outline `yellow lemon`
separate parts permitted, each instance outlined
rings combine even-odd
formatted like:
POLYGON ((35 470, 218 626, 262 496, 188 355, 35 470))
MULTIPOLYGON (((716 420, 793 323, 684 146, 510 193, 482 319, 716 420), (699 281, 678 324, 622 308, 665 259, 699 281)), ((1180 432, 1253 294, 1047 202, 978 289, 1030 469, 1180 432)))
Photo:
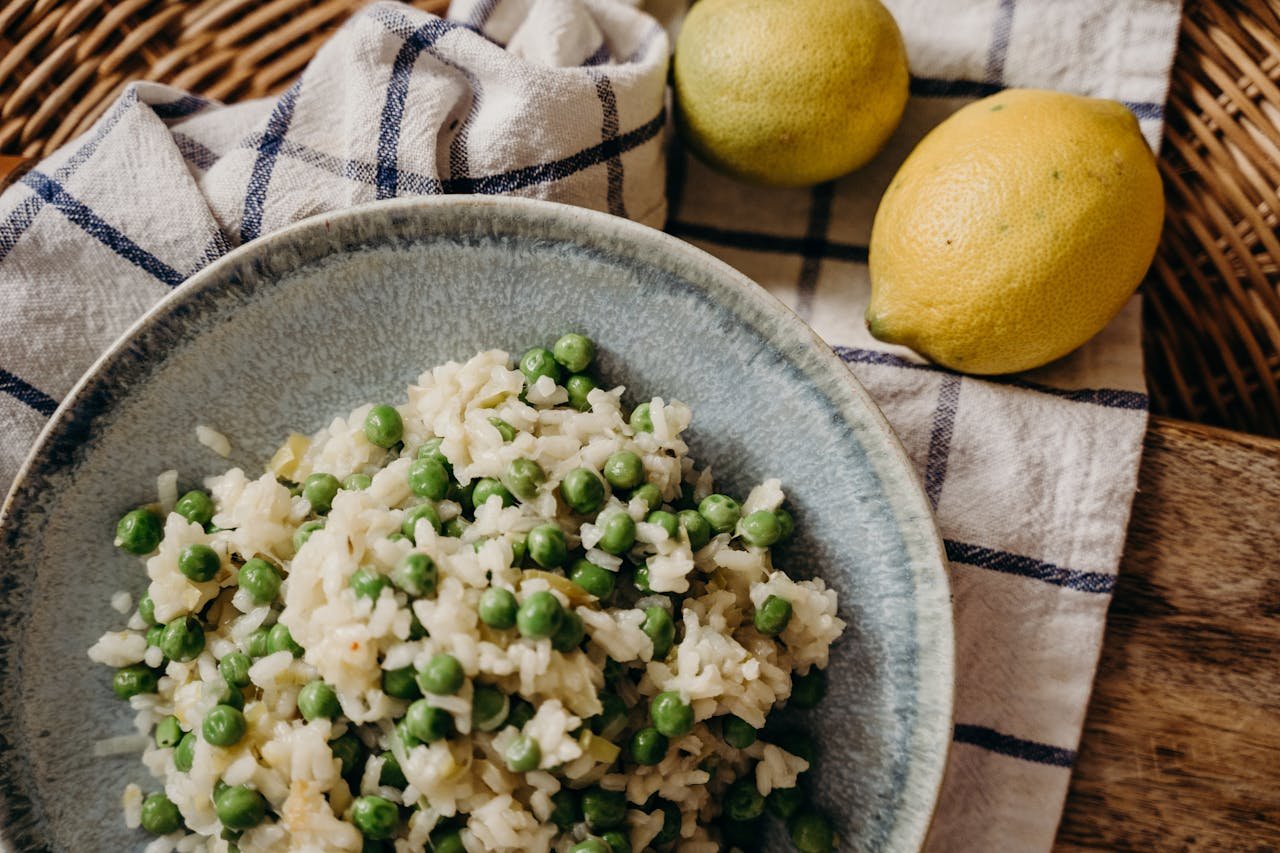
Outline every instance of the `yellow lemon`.
POLYGON ((832 179, 864 165, 880 150, 900 121, 907 98, 909 79, 905 49, 897 24, 879 0, 701 0, 692 7, 677 38, 673 71, 678 126, 686 143, 709 164, 738 177, 774 185, 805 186, 832 179))
POLYGON ((970 374, 999 374, 1035 368, 1071 352, 1103 328, 1133 294, 1153 259, 1163 221, 1164 197, 1156 163, 1131 112, 1118 102, 1038 90, 1008 90, 964 107, 933 130, 910 155, 893 180, 876 213, 870 244, 871 297, 866 317, 874 337, 909 347, 938 363, 970 374))

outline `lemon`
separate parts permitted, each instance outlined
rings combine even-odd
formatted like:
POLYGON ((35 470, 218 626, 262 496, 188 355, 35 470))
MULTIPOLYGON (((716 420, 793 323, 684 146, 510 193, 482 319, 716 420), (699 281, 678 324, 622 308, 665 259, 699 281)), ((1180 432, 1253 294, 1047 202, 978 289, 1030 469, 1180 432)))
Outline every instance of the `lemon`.
POLYGON ((864 165, 880 150, 900 121, 908 93, 908 69, 904 43, 894 19, 878 0, 701 0, 692 7, 677 38, 673 72, 678 126, 686 143, 709 164, 738 177, 773 185, 804 186, 832 179, 864 165))
POLYGON ((974 374, 1000 374, 1036 368, 1071 352, 1103 328, 1133 294, 1153 259, 1163 221, 1163 192, 1155 160, 1132 113, 1118 102, 1038 90, 1008 90, 964 107, 933 130, 909 156, 893 180, 876 213, 870 243, 871 296, 866 318, 872 334, 883 341, 905 345, 943 366, 974 374))

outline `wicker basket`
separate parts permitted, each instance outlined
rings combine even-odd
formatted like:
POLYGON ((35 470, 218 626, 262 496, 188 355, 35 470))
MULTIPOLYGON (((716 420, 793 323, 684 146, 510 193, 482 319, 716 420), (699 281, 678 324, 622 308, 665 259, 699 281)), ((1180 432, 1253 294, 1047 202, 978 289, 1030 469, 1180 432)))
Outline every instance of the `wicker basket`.
MULTIPOLYGON (((1190 1, 1186 10, 1168 110, 1168 125, 1161 163, 1166 181, 1169 213, 1162 246, 1145 287, 1148 373, 1155 412, 1271 435, 1280 435, 1280 239, 1276 231, 1280 204, 1280 0, 1190 1)), ((360 4, 360 0, 202 0, 191 2, 153 0, 0 0, 0 180, 89 127, 130 79, 157 80, 228 101, 279 91, 297 74, 331 32, 360 4)), ((440 12, 448 0, 413 0, 420 7, 440 12)))

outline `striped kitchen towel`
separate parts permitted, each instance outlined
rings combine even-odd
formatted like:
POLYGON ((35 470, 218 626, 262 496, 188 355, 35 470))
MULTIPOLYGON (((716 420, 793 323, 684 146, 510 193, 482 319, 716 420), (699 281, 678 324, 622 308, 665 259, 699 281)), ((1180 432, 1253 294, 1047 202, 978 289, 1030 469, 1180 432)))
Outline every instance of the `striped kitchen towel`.
POLYGON ((457 0, 446 21, 395 3, 377 3, 358 14, 322 49, 296 84, 276 99, 226 106, 150 83, 130 86, 89 132, 43 162, 0 197, 0 487, 4 491, 44 422, 97 354, 172 287, 235 246, 310 215, 380 198, 436 193, 512 193, 583 205, 667 228, 740 268, 800 313, 844 358, 883 408, 916 463, 946 540, 955 595, 958 663, 956 741, 930 844, 934 850, 1045 850, 1052 843, 1077 746, 1136 480, 1146 413, 1136 299, 1099 337, 1070 357, 1032 374, 995 380, 959 376, 868 338, 861 319, 868 292, 865 249, 876 201, 899 163, 921 135, 963 104, 1007 86, 1044 86, 1115 98, 1130 104, 1152 144, 1158 141, 1180 8, 1171 0, 886 0, 904 30, 913 71, 913 96, 901 128, 878 159, 858 174, 808 191, 756 189, 715 174, 674 146, 668 155, 664 104, 669 37, 655 19, 618 0, 457 0))

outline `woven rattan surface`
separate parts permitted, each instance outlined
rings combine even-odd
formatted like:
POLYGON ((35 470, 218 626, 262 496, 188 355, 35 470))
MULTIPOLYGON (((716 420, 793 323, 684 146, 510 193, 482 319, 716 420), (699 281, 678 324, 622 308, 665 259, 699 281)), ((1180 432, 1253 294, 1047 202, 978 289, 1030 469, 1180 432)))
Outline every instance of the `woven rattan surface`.
MULTIPOLYGON (((1146 351, 1154 412, 1271 435, 1280 435, 1280 238, 1280 84, 1280 0, 1188 0, 1174 72, 1161 163, 1167 187, 1168 215, 1162 244, 1146 286, 1146 351)), ((197 0, 190 2, 147 0, 0 0, 0 179, 88 128, 130 79, 159 80, 226 101, 261 96, 286 86, 333 30, 362 2, 356 0, 197 0)), ((413 0, 418 6, 440 12, 448 0, 413 0)))

